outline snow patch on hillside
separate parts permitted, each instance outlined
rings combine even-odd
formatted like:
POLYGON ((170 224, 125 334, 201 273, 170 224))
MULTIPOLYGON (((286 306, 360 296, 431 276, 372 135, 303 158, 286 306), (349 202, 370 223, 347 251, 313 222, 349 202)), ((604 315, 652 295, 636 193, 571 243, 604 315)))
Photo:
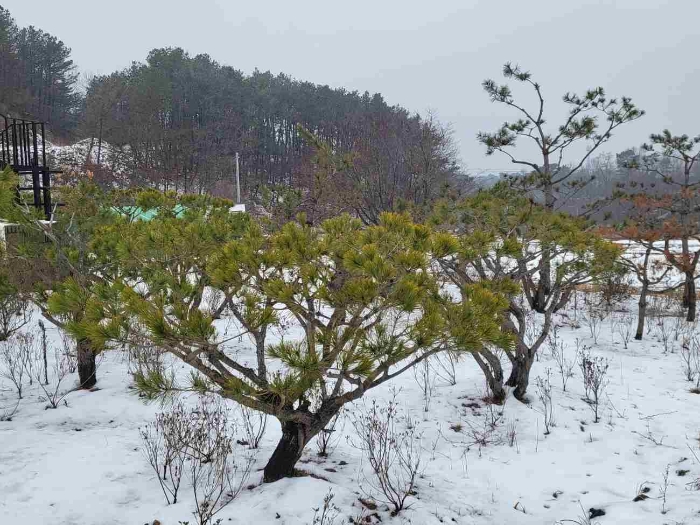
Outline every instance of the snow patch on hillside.
POLYGON ((101 148, 96 140, 88 138, 66 146, 59 146, 47 142, 47 152, 50 156, 52 167, 62 170, 67 173, 82 174, 94 169, 98 166, 111 172, 116 175, 124 174, 129 172, 129 166, 132 161, 132 156, 128 147, 116 147, 106 142, 102 142, 101 148))

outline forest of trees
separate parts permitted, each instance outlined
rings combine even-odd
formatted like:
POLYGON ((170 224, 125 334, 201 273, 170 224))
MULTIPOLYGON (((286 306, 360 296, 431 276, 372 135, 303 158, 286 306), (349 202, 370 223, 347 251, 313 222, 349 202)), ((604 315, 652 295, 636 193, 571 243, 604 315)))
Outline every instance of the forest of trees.
POLYGON ((282 201, 290 214, 302 210, 311 194, 316 206, 329 212, 354 211, 367 223, 376 222, 381 212, 404 206, 423 206, 450 186, 460 188, 466 179, 460 171, 457 152, 448 129, 429 115, 424 117, 387 103, 380 94, 358 93, 297 80, 284 74, 256 71, 249 76, 232 67, 220 65, 205 54, 192 57, 180 48, 153 49, 144 61, 108 75, 87 78, 85 91, 78 90, 76 69, 70 58, 70 50, 59 39, 33 27, 18 28, 7 10, 0 8, 0 113, 46 121, 56 143, 88 141, 87 155, 78 175, 90 172, 96 181, 111 187, 143 186, 232 197, 235 154, 239 153, 244 197, 250 202, 263 203, 269 208, 282 201), (334 190, 320 192, 317 168, 311 161, 316 140, 328 145, 336 156, 346 156, 347 160, 322 182, 334 190), (120 171, 113 169, 118 160, 120 171))
MULTIPOLYGON (((232 67, 221 65, 206 55, 191 56, 180 48, 153 49, 143 61, 111 74, 86 78, 84 89, 79 89, 78 72, 70 57, 71 51, 58 38, 34 27, 19 28, 8 11, 0 6, 0 114, 47 121, 52 142, 63 143, 85 142, 86 153, 73 174, 79 178, 88 174, 105 187, 147 186, 165 190, 210 194, 234 198, 235 153, 239 154, 244 200, 288 220, 301 210, 314 222, 347 210, 368 223, 376 223, 381 212, 408 209, 425 211, 431 202, 448 194, 459 195, 492 179, 472 179, 464 172, 450 129, 429 115, 413 114, 401 106, 388 104, 380 94, 352 92, 257 70, 248 75, 232 67), (327 163, 319 165, 315 154, 320 146, 328 147, 327 163)), ((629 165, 641 156, 639 149, 627 148, 617 154, 593 152, 575 169, 574 184, 559 192, 557 209, 610 222, 625 218, 629 206, 611 197, 620 191, 663 193, 670 189, 658 172, 629 165)), ((662 170, 673 171, 667 158, 662 170)), ((559 172, 566 166, 552 165, 559 172)))
POLYGON ((331 147, 335 154, 352 153, 353 158, 341 172, 346 187, 358 190, 346 200, 326 203, 340 208, 368 210, 366 220, 375 221, 379 212, 394 208, 402 200, 417 205, 424 204, 459 173, 456 153, 447 130, 431 118, 421 118, 400 107, 388 105, 380 95, 361 94, 295 80, 287 75, 256 71, 249 77, 230 67, 220 65, 204 54, 192 57, 180 49, 158 49, 151 52, 144 63, 136 63, 126 70, 92 79, 86 94, 82 132, 94 142, 106 141, 113 147, 128 150, 130 182, 187 192, 212 192, 230 197, 235 153, 240 154, 243 191, 251 198, 258 197, 262 187, 307 189, 312 180, 309 158, 313 150, 304 130, 331 147), (379 192, 383 196, 381 203, 374 200, 379 192))

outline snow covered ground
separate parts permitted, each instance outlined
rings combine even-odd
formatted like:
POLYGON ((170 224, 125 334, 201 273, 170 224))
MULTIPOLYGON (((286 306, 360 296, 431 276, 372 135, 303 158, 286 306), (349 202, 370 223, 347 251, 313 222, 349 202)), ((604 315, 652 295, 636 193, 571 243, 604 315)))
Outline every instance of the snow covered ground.
MULTIPOLYGON (((457 364, 456 386, 437 378, 429 410, 425 413, 423 395, 411 371, 370 393, 362 403, 391 398, 393 388, 400 389, 399 399, 404 416, 409 415, 422 434, 424 468, 409 509, 392 518, 385 504, 376 509, 383 524, 552 524, 565 520, 577 520, 592 507, 606 512, 591 523, 623 525, 700 523, 700 492, 687 484, 700 476, 700 412, 700 395, 690 393, 679 355, 680 341, 672 340, 672 352, 665 353, 655 319, 650 321, 654 329, 644 342, 630 341, 628 350, 606 319, 596 345, 585 323, 572 328, 573 311, 559 318, 558 336, 565 342, 569 359, 574 359, 576 338, 592 347, 592 353, 611 360, 601 422, 594 424, 592 408, 583 400, 583 384, 578 366, 563 393, 556 366, 546 345, 532 372, 529 407, 510 397, 503 408, 485 404, 485 386, 480 372, 470 355, 457 364), (542 375, 551 367, 556 425, 547 437, 533 379, 542 375), (499 419, 483 446, 473 444, 473 429, 483 430, 493 418, 499 419), (645 501, 633 502, 642 484, 650 489, 645 501), (663 515, 662 487, 667 465, 669 476, 663 515), (515 444, 509 446, 508 429, 516 428, 515 444)), ((193 494, 184 486, 179 503, 168 506, 140 447, 139 428, 151 421, 161 406, 146 403, 131 390, 126 358, 120 351, 105 354, 99 367, 97 391, 70 393, 66 405, 47 410, 36 385, 29 387, 12 421, 0 422, 0 524, 113 525, 192 522, 193 494)), ((346 523, 361 512, 360 496, 367 497, 359 486, 369 473, 359 451, 346 440, 355 430, 346 420, 336 450, 327 458, 317 457, 315 443, 309 444, 299 467, 312 475, 261 485, 262 469, 275 446, 281 429, 271 418, 247 489, 219 515, 224 523, 310 525, 315 511, 330 488, 340 512, 335 524, 346 523)), ((0 408, 15 404, 9 381, 0 381, 0 408)), ((252 347, 244 340, 236 345, 253 359, 252 347)), ((52 345, 61 343, 56 329, 49 329, 52 345)))

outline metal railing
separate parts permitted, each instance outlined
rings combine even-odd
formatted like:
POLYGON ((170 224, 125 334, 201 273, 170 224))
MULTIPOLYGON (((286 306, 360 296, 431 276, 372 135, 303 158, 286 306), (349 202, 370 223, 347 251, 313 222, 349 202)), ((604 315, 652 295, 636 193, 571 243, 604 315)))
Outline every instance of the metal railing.
POLYGON ((51 218, 52 211, 51 190, 51 171, 48 166, 45 141, 45 124, 41 122, 12 118, 0 114, 0 125, 5 124, 0 131, 0 168, 11 167, 13 171, 20 176, 20 184, 17 189, 18 199, 22 200, 23 192, 32 192, 32 203, 35 208, 43 210, 47 220, 51 218))

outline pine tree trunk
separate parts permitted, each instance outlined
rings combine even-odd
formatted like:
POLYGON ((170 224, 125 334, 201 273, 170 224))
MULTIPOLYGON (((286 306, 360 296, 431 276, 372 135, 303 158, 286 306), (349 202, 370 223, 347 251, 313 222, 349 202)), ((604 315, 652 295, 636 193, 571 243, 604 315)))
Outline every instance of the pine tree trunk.
POLYGON ((487 382, 491 393, 491 401, 495 404, 499 405, 503 405, 506 399, 506 393, 503 382, 503 378, 502 376, 499 378, 487 378, 487 382))
MULTIPOLYGON (((542 279, 538 284, 534 295, 533 310, 538 313, 545 313, 546 305, 548 289, 545 279, 542 279)), ((543 262, 542 274, 546 273, 550 267, 549 262, 543 262)), ((548 257, 547 250, 543 249, 543 257, 548 257)))
POLYGON ((282 436, 276 448, 264 469, 263 482, 268 483, 277 481, 286 477, 291 477, 294 473, 294 468, 301 456, 306 443, 313 437, 310 433, 310 426, 291 421, 284 421, 282 424, 282 436))
MULTIPOLYGON (((551 247, 545 244, 542 246, 539 267, 539 281, 534 296, 534 301, 533 308, 536 312, 544 314, 547 307, 547 300, 551 292, 552 287, 551 278, 552 267, 551 262, 552 256, 551 247)), ((550 211, 554 211, 555 203, 554 189, 549 179, 544 186, 543 190, 545 198, 545 208, 550 211)), ((549 159, 546 155, 544 159, 546 177, 550 177, 549 159)))
POLYGON ((517 384, 517 377, 519 372, 517 370, 520 366, 521 361, 518 356, 511 362, 512 366, 511 371, 509 377, 506 382, 506 386, 513 387, 517 384))
POLYGON ((511 373, 507 382, 506 383, 507 386, 515 387, 513 394, 515 398, 522 402, 527 402, 525 397, 529 383, 529 375, 533 359, 522 353, 519 353, 513 361, 511 373))
POLYGON ((89 341, 84 339, 77 341, 77 351, 78 371, 80 386, 81 389, 89 389, 95 386, 96 382, 96 356, 89 341))
POLYGON ((492 354, 486 349, 481 352, 473 352, 472 354, 477 363, 482 370, 486 379, 491 395, 493 403, 502 405, 506 398, 506 393, 503 382, 503 371, 500 362, 496 356, 492 354))
POLYGON ((643 283, 638 304, 638 319, 637 328, 635 336, 635 340, 642 340, 644 331, 646 312, 647 305, 647 301, 648 283, 643 283))
POLYGON ((686 272, 686 298, 688 311, 686 320, 689 322, 694 322, 696 317, 696 309, 697 299, 695 281, 694 276, 694 272, 686 272))

